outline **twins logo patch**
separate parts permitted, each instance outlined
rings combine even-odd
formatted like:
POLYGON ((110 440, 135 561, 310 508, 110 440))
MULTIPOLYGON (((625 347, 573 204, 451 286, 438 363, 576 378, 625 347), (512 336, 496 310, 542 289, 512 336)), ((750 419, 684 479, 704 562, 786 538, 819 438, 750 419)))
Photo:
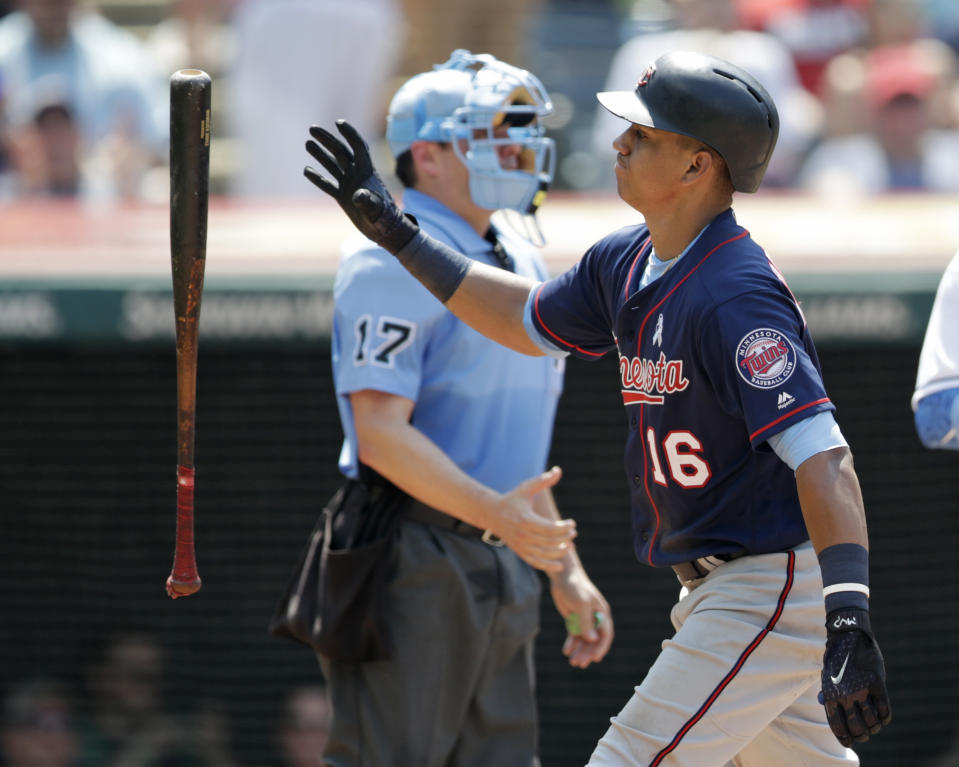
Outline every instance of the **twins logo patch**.
POLYGON ((749 333, 739 342, 736 354, 737 369, 744 380, 753 387, 767 389, 779 386, 791 376, 795 369, 797 361, 797 354, 792 344, 785 335, 776 330, 768 328, 760 328, 749 333))

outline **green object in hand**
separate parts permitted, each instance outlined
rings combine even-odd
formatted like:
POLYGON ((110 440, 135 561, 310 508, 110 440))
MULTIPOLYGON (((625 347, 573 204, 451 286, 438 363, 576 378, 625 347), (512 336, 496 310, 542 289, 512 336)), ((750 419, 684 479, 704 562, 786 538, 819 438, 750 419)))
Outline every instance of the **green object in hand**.
MULTIPOLYGON (((579 616, 576 612, 566 617, 565 622, 567 630, 570 635, 579 635, 581 631, 579 616)), ((594 620, 594 624, 597 629, 602 625, 605 618, 604 614, 599 611, 594 611, 593 616, 594 620)))

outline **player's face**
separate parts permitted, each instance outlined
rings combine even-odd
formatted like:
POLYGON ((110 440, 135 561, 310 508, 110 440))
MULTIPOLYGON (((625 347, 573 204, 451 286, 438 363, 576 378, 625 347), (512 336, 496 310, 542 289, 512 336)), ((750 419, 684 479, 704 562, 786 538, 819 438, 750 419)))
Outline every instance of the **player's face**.
POLYGON ((615 170, 618 192, 621 198, 635 209, 646 214, 671 205, 682 190, 682 179, 689 166, 691 152, 686 142, 677 134, 631 123, 628 128, 614 140, 613 145, 617 152, 615 170))

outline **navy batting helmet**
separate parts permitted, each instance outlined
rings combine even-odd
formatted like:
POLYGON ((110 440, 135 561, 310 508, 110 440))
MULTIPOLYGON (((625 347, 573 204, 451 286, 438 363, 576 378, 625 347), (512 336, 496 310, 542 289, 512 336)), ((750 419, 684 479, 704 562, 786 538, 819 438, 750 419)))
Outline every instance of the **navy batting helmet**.
POLYGON ((673 52, 660 57, 648 67, 633 91, 613 91, 597 93, 597 98, 608 111, 633 123, 685 135, 701 141, 719 153, 727 165, 733 186, 738 191, 755 192, 759 187, 777 140, 779 128, 778 112, 767 90, 745 70, 716 57, 692 52, 673 52))

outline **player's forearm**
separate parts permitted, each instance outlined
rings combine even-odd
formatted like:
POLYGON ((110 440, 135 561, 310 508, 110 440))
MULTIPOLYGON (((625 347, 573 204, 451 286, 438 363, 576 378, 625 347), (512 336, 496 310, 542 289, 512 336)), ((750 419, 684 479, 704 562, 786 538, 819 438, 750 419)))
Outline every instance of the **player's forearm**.
POLYGON ((858 480, 853 467, 852 455, 848 448, 836 448, 816 454, 802 463, 796 470, 797 488, 804 518, 813 546, 817 552, 834 545, 845 543, 853 543, 868 548, 868 539, 864 508, 858 480))
POLYGON ((420 431, 407 423, 385 422, 364 428, 358 425, 358 452, 360 460, 419 501, 470 524, 484 529, 490 527, 489 510, 497 502, 499 494, 467 475, 434 443, 420 431))
POLYGON ((808 459, 797 468, 796 477, 800 501, 807 528, 818 557, 822 576, 824 604, 828 618, 848 609, 868 610, 869 584, 869 566, 868 539, 865 516, 859 484, 853 467, 851 454, 847 446, 821 452, 808 459))
POLYGON ((396 256, 408 271, 426 287, 460 319, 485 336, 513 350, 532 356, 542 356, 543 352, 529 339, 524 326, 523 317, 527 298, 534 281, 489 265, 473 261, 421 231, 410 242, 397 252, 396 256))
POLYGON ((464 322, 487 337, 517 352, 532 356, 543 356, 543 351, 531 341, 526 331, 523 319, 527 297, 534 284, 532 280, 480 263, 474 263, 458 289, 446 304, 449 309, 464 322))

